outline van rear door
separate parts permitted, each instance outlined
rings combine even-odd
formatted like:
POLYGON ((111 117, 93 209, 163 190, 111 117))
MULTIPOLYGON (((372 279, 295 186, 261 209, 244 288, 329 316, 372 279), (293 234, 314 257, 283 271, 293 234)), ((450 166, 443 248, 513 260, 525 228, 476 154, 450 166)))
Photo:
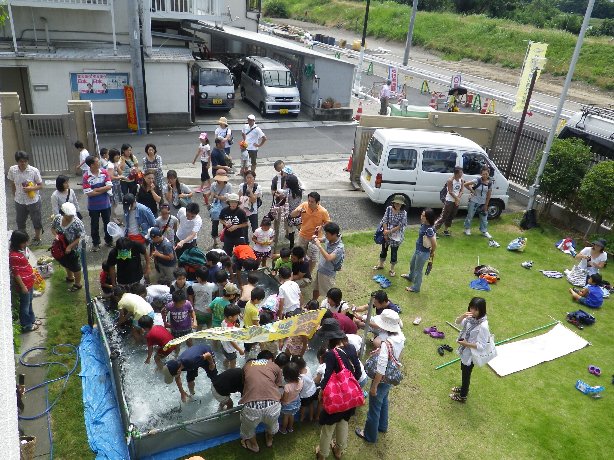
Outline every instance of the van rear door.
POLYGON ((424 148, 421 152, 417 177, 417 183, 414 194, 414 205, 418 207, 428 207, 441 208, 442 206, 439 193, 447 180, 451 176, 457 163, 458 152, 456 150, 443 148, 424 148))

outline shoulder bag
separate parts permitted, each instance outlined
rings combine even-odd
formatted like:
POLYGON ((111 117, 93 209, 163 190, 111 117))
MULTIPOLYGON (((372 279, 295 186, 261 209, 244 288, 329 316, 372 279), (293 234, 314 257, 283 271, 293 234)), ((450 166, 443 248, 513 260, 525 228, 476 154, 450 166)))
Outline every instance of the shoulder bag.
POLYGON ((322 393, 322 402, 324 410, 329 414, 343 412, 355 408, 364 404, 365 398, 362 389, 351 372, 344 365, 336 349, 331 350, 334 353, 341 371, 332 373, 322 393))
POLYGON ((379 245, 383 244, 385 243, 384 230, 384 221, 387 221, 387 217, 389 217, 390 209, 391 208, 387 208, 386 211, 385 215, 376 231, 374 235, 374 242, 379 245))
POLYGON ((62 259, 65 255, 67 246, 68 246, 67 242, 63 233, 58 233, 52 243, 50 250, 51 250, 51 254, 54 259, 58 260, 62 259))
MULTIPOLYGON (((384 341, 387 345, 388 355, 388 362, 383 380, 382 382, 397 386, 402 381, 403 377, 401 370, 402 365, 394 356, 392 352, 392 346, 389 341, 384 341)), ((368 377, 372 379, 376 376, 377 364, 380 348, 374 351, 364 365, 365 371, 368 377)))
POLYGON ((210 216, 212 220, 219 220, 219 217, 221 212, 223 208, 223 203, 218 199, 214 199, 209 210, 210 216))
MULTIPOLYGON (((432 245, 432 242, 430 238, 425 233, 422 238, 422 246, 426 249, 431 249, 432 245)), ((436 238, 436 234, 435 233, 434 238, 436 238)))
POLYGON ((497 356, 497 353, 495 343, 495 338, 493 334, 490 334, 489 339, 483 351, 479 351, 474 348, 470 348, 471 353, 472 357, 472 362, 480 367, 484 366, 486 364, 491 360, 497 356))

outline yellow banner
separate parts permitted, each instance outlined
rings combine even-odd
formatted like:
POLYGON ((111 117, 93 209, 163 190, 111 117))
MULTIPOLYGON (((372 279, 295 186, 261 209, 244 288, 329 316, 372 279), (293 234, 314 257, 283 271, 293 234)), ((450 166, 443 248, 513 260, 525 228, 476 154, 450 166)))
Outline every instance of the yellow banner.
POLYGON ((548 43, 531 42, 526 55, 518 87, 515 103, 511 111, 522 113, 528 94, 533 71, 537 71, 536 82, 539 78, 541 71, 544 67, 546 59, 545 58, 548 43))
POLYGON ((261 342, 267 342, 286 338, 292 336, 303 335, 311 338, 316 331, 326 310, 320 308, 319 310, 311 311, 269 324, 262 326, 252 326, 248 328, 224 328, 218 327, 196 332, 171 340, 166 344, 165 349, 183 342, 191 338, 252 343, 261 342))

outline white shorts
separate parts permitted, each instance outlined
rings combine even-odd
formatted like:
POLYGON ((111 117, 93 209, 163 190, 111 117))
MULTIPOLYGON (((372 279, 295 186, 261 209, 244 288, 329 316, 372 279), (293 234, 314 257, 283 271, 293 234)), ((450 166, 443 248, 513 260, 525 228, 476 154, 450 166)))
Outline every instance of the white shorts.
POLYGON ((268 406, 263 408, 252 407, 248 404, 244 406, 241 412, 240 419, 241 423, 240 428, 240 434, 242 439, 249 439, 255 436, 256 432, 256 427, 262 422, 265 424, 266 430, 269 434, 274 435, 279 431, 279 425, 278 421, 281 410, 281 402, 275 402, 268 406))
POLYGON ((221 404, 224 404, 231 400, 230 396, 225 396, 221 395, 218 393, 213 385, 211 385, 211 390, 212 394, 216 401, 217 401, 221 404))

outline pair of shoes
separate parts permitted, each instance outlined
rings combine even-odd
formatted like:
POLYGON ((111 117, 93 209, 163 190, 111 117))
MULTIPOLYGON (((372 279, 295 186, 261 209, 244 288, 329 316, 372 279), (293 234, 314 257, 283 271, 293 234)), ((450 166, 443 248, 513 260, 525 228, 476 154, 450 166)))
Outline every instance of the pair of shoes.
POLYGON ((453 352, 453 351, 452 347, 446 344, 439 346, 437 350, 438 354, 440 354, 440 356, 442 356, 444 355, 444 351, 453 352))
POLYGON ((500 247, 500 244, 493 239, 490 239, 489 242, 489 247, 493 247, 496 248, 500 247))
POLYGON ((491 234, 487 231, 483 232, 482 231, 482 235, 487 238, 489 239, 493 239, 492 238, 491 234))
POLYGON ((82 285, 73 284, 68 290, 70 292, 75 292, 81 289, 82 289, 82 285))
POLYGON ((392 282, 386 278, 385 278, 379 283, 382 288, 385 289, 391 286, 392 284, 392 282))
POLYGON ((451 235, 450 231, 446 230, 443 233, 443 235, 447 237, 451 237, 451 235))
POLYGON ((463 403, 465 403, 467 399, 467 397, 463 397, 458 393, 453 393, 449 395, 449 396, 451 400, 463 403))
POLYGON ((91 250, 93 252, 99 252, 101 249, 100 245, 94 245, 91 250))
POLYGON ((433 326, 423 329, 423 332, 426 334, 430 334, 432 332, 437 331, 437 326, 433 325, 433 326))
POLYGON ((596 376, 600 376, 601 374, 601 370, 599 367, 592 365, 591 364, 588 368, 589 373, 590 373, 596 376))
POLYGON ((31 246, 40 246, 42 243, 40 239, 33 239, 31 243, 31 246))
POLYGON ((464 233, 466 236, 470 236, 471 235, 471 231, 470 229, 466 229, 465 228, 464 233))
POLYGON ((526 269, 531 269, 533 265, 533 262, 531 261, 526 261, 521 263, 521 266, 526 269))
POLYGON ((568 314, 566 318, 567 322, 575 326, 579 329, 581 330, 585 328, 584 327, 576 318, 571 316, 568 314))
POLYGON ((417 316, 413 322, 414 325, 419 325, 421 323, 422 319, 419 315, 418 318, 417 316))

